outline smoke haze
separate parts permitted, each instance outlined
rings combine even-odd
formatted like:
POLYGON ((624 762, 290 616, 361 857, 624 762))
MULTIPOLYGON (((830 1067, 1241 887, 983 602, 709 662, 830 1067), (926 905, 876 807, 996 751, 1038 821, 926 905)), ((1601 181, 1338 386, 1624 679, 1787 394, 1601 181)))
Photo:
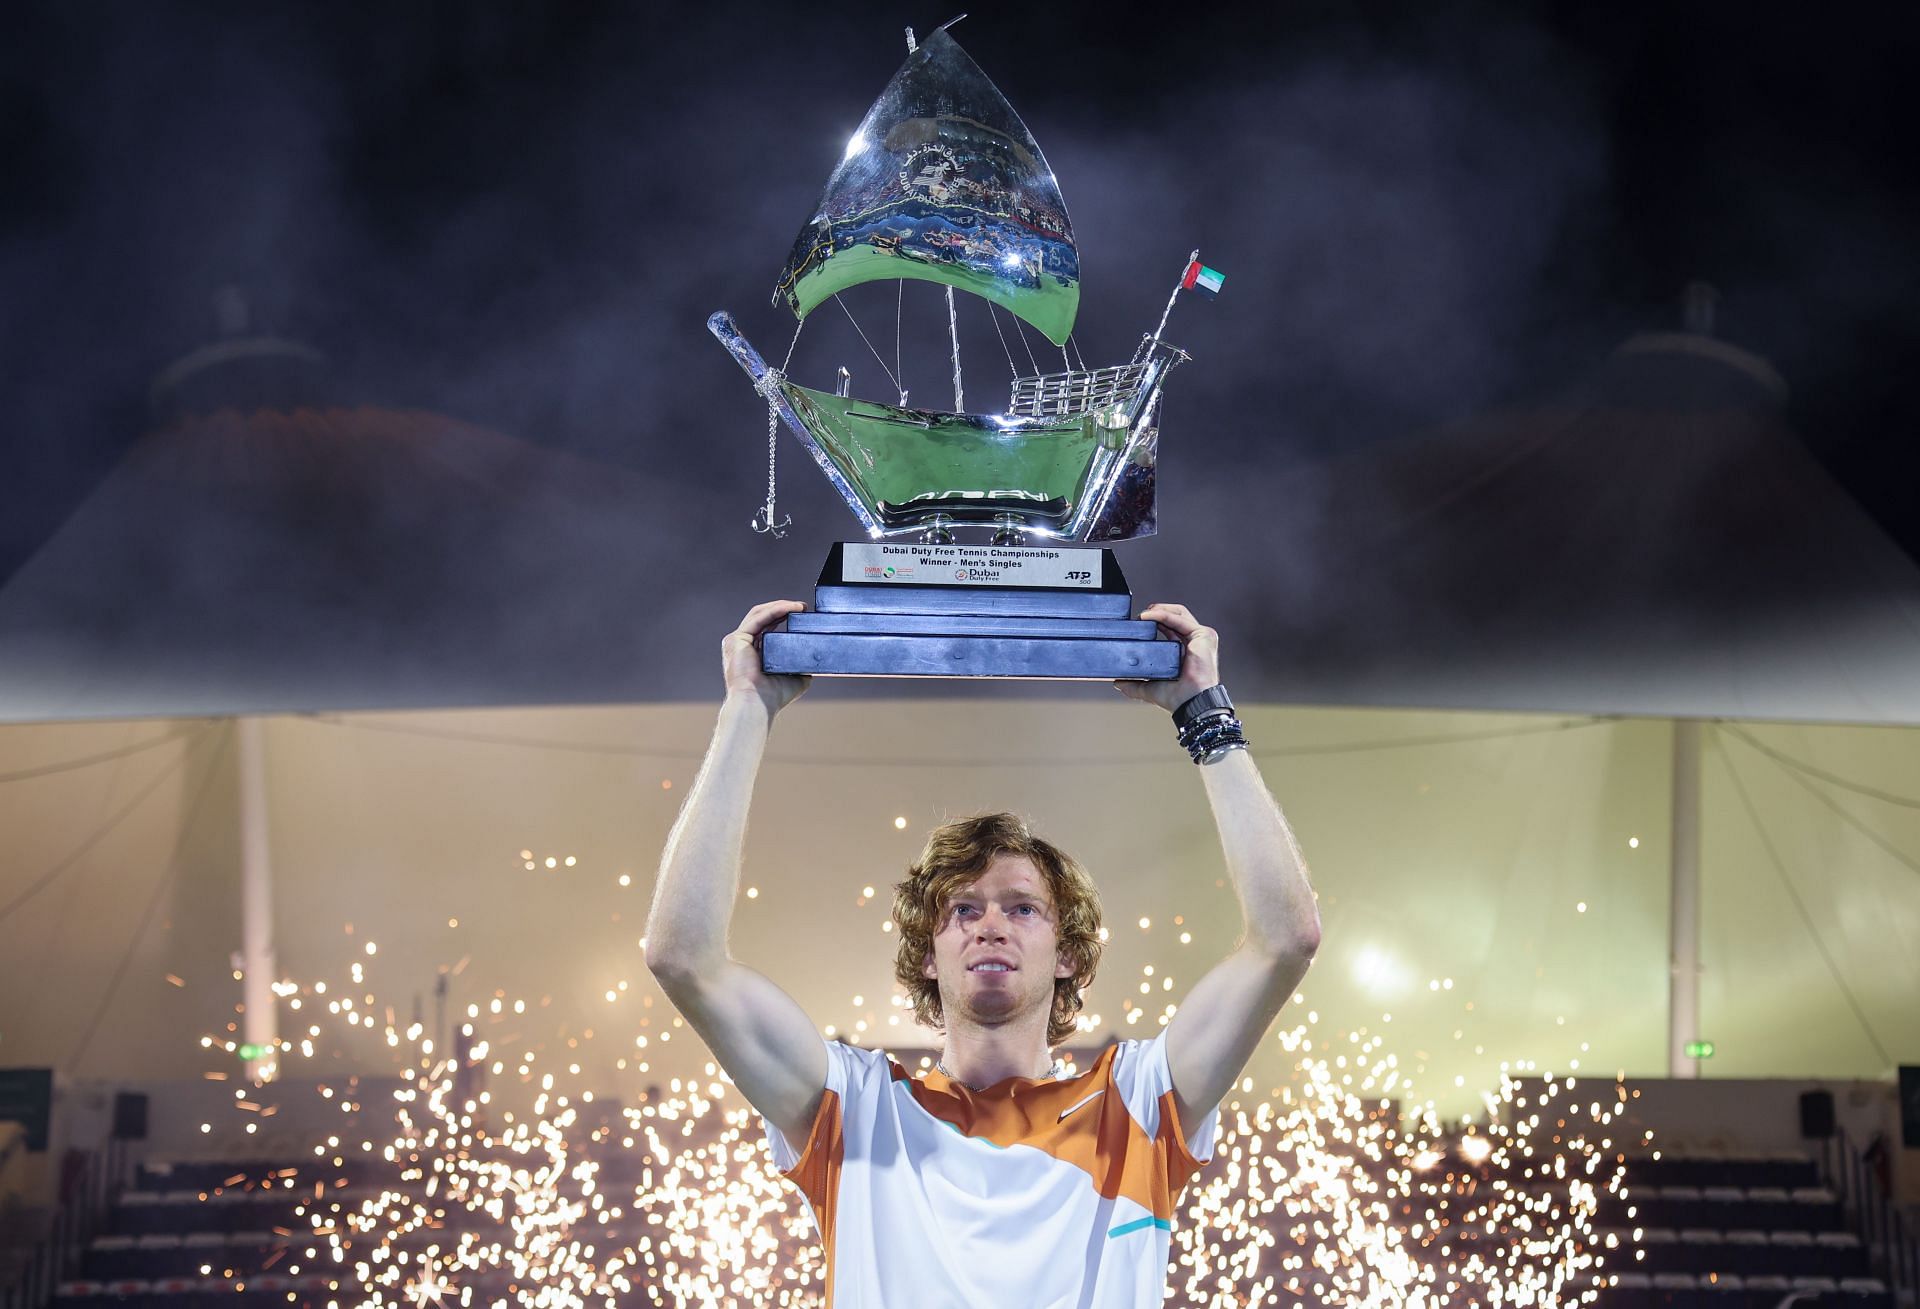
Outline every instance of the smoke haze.
MULTIPOLYGON (((225 703, 207 667, 281 667, 254 680, 269 705, 305 678, 310 702, 402 703, 440 680, 451 701, 707 695, 713 640, 761 594, 804 594, 826 543, 850 531, 844 508, 784 434, 780 498, 798 525, 780 544, 745 530, 764 490, 765 410, 702 323, 724 306, 770 358, 784 354, 793 322, 766 302, 774 274, 852 127, 904 55, 903 22, 928 30, 951 15, 850 7, 812 16, 717 4, 661 18, 625 5, 400 11, 200 4, 25 6, 0 64, 0 153, 13 184, 0 202, 0 347, 7 357, 8 469, 0 541, 0 636, 37 676, 78 659, 90 672, 29 704, 122 713, 139 702, 123 660, 167 631, 154 711, 225 703), (324 401, 420 415, 400 475, 365 433, 308 449, 310 472, 262 471, 282 498, 249 505, 244 475, 212 507, 187 472, 209 449, 148 410, 154 374, 219 335, 214 295, 241 289, 251 334, 292 339, 325 354, 324 401), (243 610, 215 641, 131 611, 183 593, 243 610), (506 437, 466 442, 426 414, 506 437), (156 571, 130 592, 125 557, 156 571)), ((1634 330, 1676 327, 1679 287, 1696 275, 1719 286, 1722 335, 1774 362, 1795 388, 1780 417, 1909 555, 1920 538, 1890 432, 1912 426, 1895 365, 1911 353, 1913 189, 1892 117, 1905 29, 1872 43, 1771 29, 1748 13, 1738 48, 1651 9, 1577 18, 1491 3, 1359 13, 1222 12, 1192 32, 1127 28, 1093 7, 974 15, 954 33, 1015 104, 1056 169, 1074 221, 1085 281, 1075 345, 1091 364, 1128 355, 1195 245, 1229 280, 1217 304, 1182 301, 1167 334, 1196 357, 1169 386, 1162 449, 1162 537, 1122 553, 1139 599, 1180 595, 1251 632, 1342 631, 1346 649, 1405 639, 1407 607, 1466 586, 1352 566, 1352 517, 1380 513, 1374 460, 1500 409, 1560 413, 1572 386, 1634 330)), ((795 375, 823 385, 843 363, 865 394, 888 392, 894 291, 869 285, 846 295, 881 360, 831 306, 814 315, 795 353, 795 375)), ((909 283, 902 298, 904 384, 923 402, 945 403, 944 307, 935 288, 909 283)), ((1009 361, 984 316, 962 325, 970 408, 1003 395, 1009 361)), ((1689 494, 1640 510, 1654 575, 1700 509, 1689 494)), ((1248 681, 1314 694, 1281 653, 1262 649, 1248 681)), ((1436 601, 1413 631, 1474 624, 1436 601)), ((1473 576, 1432 539, 1439 576, 1473 576)))

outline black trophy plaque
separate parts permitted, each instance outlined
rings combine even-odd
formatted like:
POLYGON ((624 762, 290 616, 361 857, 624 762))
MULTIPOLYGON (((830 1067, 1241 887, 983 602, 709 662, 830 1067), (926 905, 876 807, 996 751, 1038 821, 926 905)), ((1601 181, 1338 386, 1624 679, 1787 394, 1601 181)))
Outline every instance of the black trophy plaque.
POLYGON ((794 614, 763 637, 763 667, 772 674, 994 678, 1170 680, 1178 676, 1182 644, 1159 635, 1156 623, 1132 617, 1132 599, 1112 550, 1092 548, 836 543, 819 576, 814 610, 794 614))

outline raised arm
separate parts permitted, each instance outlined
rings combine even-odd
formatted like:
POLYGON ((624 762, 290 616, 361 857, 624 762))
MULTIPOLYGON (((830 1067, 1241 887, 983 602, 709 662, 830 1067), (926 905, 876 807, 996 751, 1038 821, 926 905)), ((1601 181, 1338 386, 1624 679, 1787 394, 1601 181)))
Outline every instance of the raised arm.
MULTIPOLYGON (((1167 1027, 1166 1047, 1180 1120, 1188 1130, 1226 1096, 1271 1024, 1306 973, 1320 940, 1319 919, 1304 860, 1280 809, 1245 749, 1233 749, 1199 767, 1217 827, 1228 872, 1242 909, 1246 929, 1238 947, 1197 982, 1167 1027)), ((1118 683, 1123 693, 1172 710, 1198 692, 1219 684, 1217 632, 1202 626, 1183 606, 1160 604, 1142 612, 1185 643, 1180 679, 1172 683, 1118 683)))
POLYGON ((709 752, 666 843, 647 929, 646 962, 665 993, 714 1054, 750 1104, 798 1146, 807 1136, 821 1100, 826 1077, 826 1052, 815 1026, 794 1000, 763 975, 731 958, 727 938, 738 888, 747 817, 753 785, 775 714, 805 690, 807 678, 770 676, 761 669, 760 634, 802 605, 791 600, 755 606, 722 644, 726 694, 709 752))

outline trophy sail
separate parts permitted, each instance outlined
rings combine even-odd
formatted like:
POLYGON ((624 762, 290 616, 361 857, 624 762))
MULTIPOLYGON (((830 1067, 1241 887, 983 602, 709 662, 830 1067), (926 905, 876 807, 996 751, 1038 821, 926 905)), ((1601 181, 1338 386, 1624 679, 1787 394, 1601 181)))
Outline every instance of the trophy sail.
POLYGON ((1071 333, 1079 302, 1079 264, 1064 200, 1039 146, 1004 96, 943 29, 916 47, 852 136, 811 220, 800 232, 773 297, 800 318, 846 287, 874 280, 920 279, 947 285, 1000 304, 1060 347, 1071 333))

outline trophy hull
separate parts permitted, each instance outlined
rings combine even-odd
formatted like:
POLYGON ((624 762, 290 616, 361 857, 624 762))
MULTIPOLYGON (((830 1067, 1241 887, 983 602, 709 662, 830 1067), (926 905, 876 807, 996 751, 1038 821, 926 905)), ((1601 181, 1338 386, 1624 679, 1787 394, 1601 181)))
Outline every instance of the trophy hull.
POLYGON ((1104 470, 1125 448, 1125 427, 1103 427, 1092 412, 1052 421, 909 410, 872 401, 831 395, 788 382, 785 387, 796 414, 858 489, 875 517, 886 530, 914 530, 938 512, 957 522, 992 522, 998 514, 1014 514, 1028 530, 1065 534, 1082 500, 1100 487, 1104 470))
POLYGON ((794 615, 762 638, 763 667, 777 674, 1073 680, 1169 680, 1178 676, 1182 646, 1159 635, 1156 623, 1130 617, 1132 601, 1112 551, 834 545, 820 575, 814 610, 794 615), (961 574, 985 575, 990 585, 959 584, 951 579, 961 574))
POLYGON ((1020 379, 1005 414, 968 414, 911 408, 803 387, 770 367, 724 311, 711 315, 708 326, 766 398, 772 412, 797 437, 871 539, 896 539, 958 524, 977 524, 1052 540, 1093 543, 1140 538, 1156 532, 1155 475, 1159 409, 1165 375, 1185 354, 1160 344, 1135 363, 1099 370, 1020 379))

